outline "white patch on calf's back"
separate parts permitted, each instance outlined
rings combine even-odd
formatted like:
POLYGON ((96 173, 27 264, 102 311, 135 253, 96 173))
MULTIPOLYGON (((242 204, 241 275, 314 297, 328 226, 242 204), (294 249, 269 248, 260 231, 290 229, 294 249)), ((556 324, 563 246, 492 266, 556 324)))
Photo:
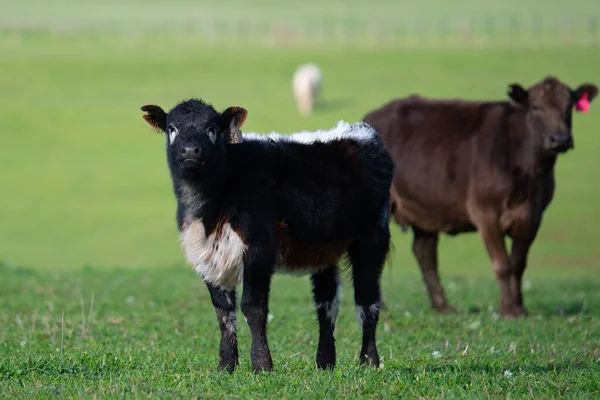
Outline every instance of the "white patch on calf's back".
POLYGON ((216 230, 207 237, 204 226, 201 220, 195 220, 187 224, 181 234, 181 243, 187 260, 193 265, 195 269, 206 281, 223 288, 231 288, 242 282, 243 274, 243 258, 247 247, 240 237, 231 227, 229 223, 225 223, 222 230, 216 230))
POLYGON ((267 135, 263 135, 255 133, 244 133, 244 139, 259 141, 273 140, 277 142, 288 142, 305 144, 309 145, 317 142, 324 143, 342 140, 353 140, 359 142, 368 142, 377 139, 377 132, 368 124, 360 122, 350 124, 344 121, 339 121, 337 125, 333 128, 328 130, 306 131, 301 131, 289 134, 281 134, 273 132, 267 135))

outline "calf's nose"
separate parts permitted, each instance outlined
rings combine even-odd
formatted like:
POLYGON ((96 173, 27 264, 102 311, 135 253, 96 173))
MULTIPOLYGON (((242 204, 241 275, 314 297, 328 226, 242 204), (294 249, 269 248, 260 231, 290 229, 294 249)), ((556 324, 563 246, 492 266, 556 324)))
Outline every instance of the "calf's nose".
POLYGON ((201 155, 200 148, 197 146, 182 146, 180 149, 180 153, 183 159, 187 159, 198 160, 200 159, 200 153, 201 155))

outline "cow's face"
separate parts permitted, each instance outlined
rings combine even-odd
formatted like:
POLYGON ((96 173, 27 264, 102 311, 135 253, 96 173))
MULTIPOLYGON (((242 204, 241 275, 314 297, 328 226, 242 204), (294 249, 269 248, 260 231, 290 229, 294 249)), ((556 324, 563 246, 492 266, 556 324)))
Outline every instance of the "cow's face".
POLYGON ((511 100, 527 110, 527 121, 530 129, 538 138, 545 153, 555 155, 566 151, 574 147, 574 140, 572 134, 572 111, 575 106, 577 111, 587 112, 590 103, 598 95, 598 89, 596 85, 589 83, 583 84, 573 91, 566 85, 553 77, 548 77, 526 90, 520 84, 511 84, 508 89, 508 94, 511 100))
POLYGON ((144 105, 141 109, 147 113, 143 117, 152 127, 166 133, 166 147, 169 166, 174 177, 180 177, 185 179, 202 180, 210 173, 217 170, 224 159, 225 149, 226 144, 237 143, 241 142, 241 133, 239 129, 245 120, 248 112, 240 107, 230 107, 222 113, 218 113, 213 107, 197 99, 190 99, 177 104, 168 114, 163 111, 161 107, 154 105, 144 105))

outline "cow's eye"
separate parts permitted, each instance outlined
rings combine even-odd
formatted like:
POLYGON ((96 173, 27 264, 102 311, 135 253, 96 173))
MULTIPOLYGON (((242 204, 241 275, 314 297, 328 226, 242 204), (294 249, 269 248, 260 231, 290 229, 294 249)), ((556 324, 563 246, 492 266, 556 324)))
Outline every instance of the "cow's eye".
POLYGON ((168 128, 167 129, 169 137, 170 144, 174 144, 173 143, 178 133, 178 131, 176 127, 172 124, 169 124, 168 128))

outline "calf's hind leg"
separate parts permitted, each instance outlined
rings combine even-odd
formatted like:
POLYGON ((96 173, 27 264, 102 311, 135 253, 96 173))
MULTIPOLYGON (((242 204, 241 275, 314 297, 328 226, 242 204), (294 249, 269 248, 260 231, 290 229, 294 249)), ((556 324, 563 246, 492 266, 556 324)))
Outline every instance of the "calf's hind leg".
POLYGON ((348 253, 352 267, 357 319, 362 328, 362 346, 360 354, 360 364, 378 367, 380 362, 376 344, 376 329, 378 322, 381 297, 380 282, 381 274, 389 249, 390 239, 389 226, 377 227, 370 235, 358 237, 349 248, 348 253))
POLYGON ((437 311, 441 313, 455 313, 456 309, 448 304, 443 288, 440 282, 440 278, 438 268, 438 247, 439 233, 434 233, 426 232, 413 225, 413 244, 412 248, 422 273, 423 279, 427 288, 431 302, 432 307, 437 311))
POLYGON ((317 350, 316 361, 317 367, 321 369, 332 369, 336 363, 336 354, 334 334, 335 326, 339 308, 340 296, 340 283, 338 274, 337 265, 316 273, 311 276, 314 300, 319 324, 319 341, 317 350))

